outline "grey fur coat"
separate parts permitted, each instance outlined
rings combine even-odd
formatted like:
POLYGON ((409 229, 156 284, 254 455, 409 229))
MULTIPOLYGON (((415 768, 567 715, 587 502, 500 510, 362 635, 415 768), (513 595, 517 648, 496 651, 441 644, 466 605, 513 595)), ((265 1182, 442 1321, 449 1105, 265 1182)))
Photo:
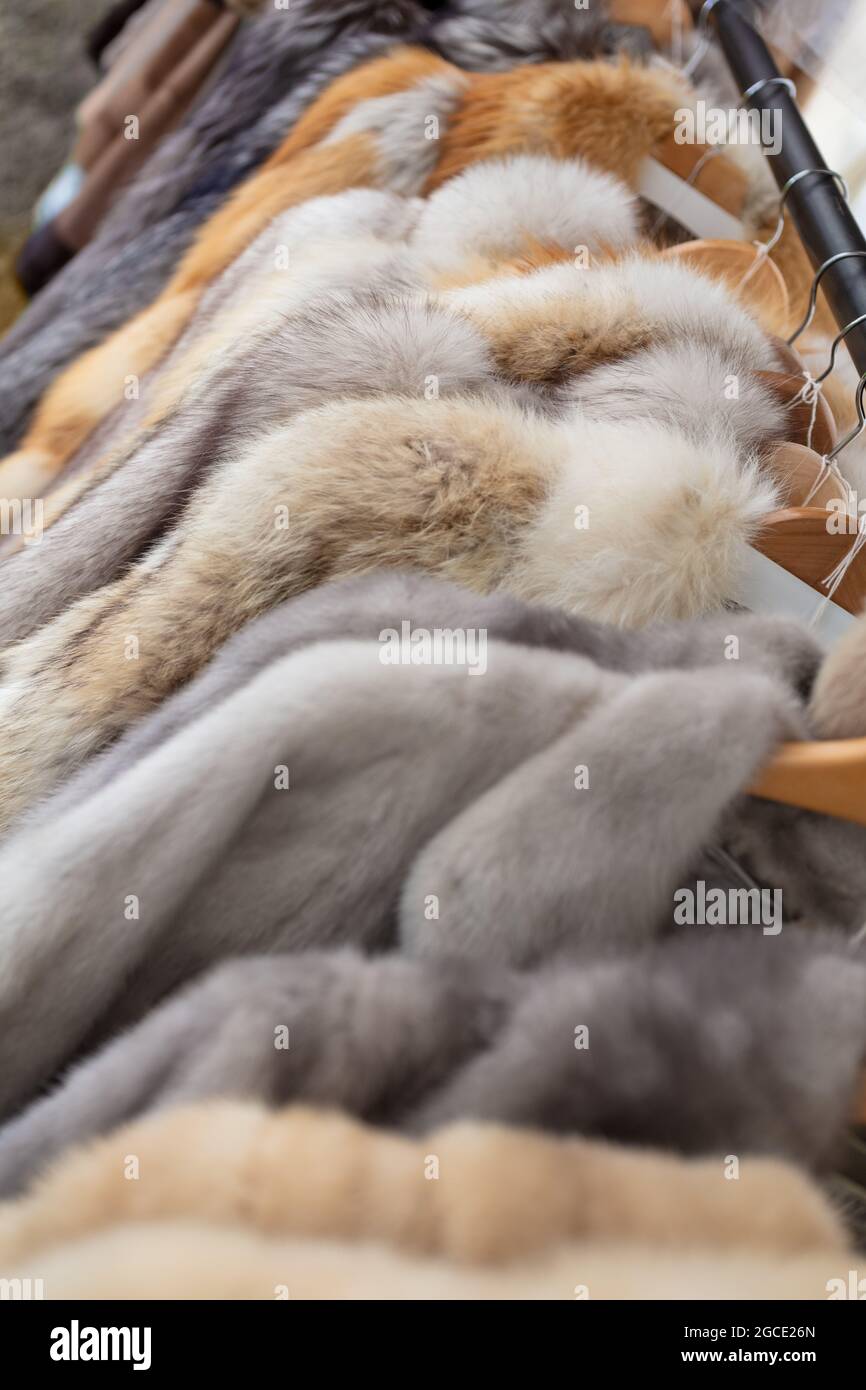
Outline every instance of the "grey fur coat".
POLYGON ((293 1100, 338 1106, 377 1123, 420 1133, 453 1119, 473 1117, 719 1157, 720 1163, 754 1153, 781 1155, 818 1168, 833 1159, 866 1050, 866 962, 838 937, 793 929, 780 941, 738 930, 692 928, 702 939, 687 935, 624 959, 608 958, 518 974, 478 961, 444 959, 424 966, 394 957, 365 960, 351 952, 234 961, 212 972, 71 1073, 63 1085, 0 1131, 0 1194, 18 1193, 59 1151, 152 1110, 211 1097, 259 1097, 274 1105, 293 1100))
POLYGON ((371 952, 399 946, 414 955, 464 954, 523 968, 587 948, 634 950, 672 927, 674 892, 696 879, 731 885, 703 853, 734 827, 749 849, 749 875, 796 905, 805 899, 821 855, 846 868, 821 899, 824 914, 853 931, 865 917, 864 832, 812 816, 814 842, 766 834, 760 805, 739 795, 780 739, 806 729, 802 696, 818 664, 811 640, 791 625, 739 616, 627 634, 499 597, 485 598, 418 576, 383 575, 314 592, 263 617, 226 646, 210 668, 27 817, 0 850, 0 1015, 5 1055, 0 1102, 6 1113, 27 1101, 60 1067, 146 1013, 168 993, 212 964, 233 955, 352 945, 371 952), (486 642, 475 672, 465 665, 385 665, 381 634, 401 631, 458 629, 486 642), (725 659, 731 633, 740 639, 739 661, 725 659))

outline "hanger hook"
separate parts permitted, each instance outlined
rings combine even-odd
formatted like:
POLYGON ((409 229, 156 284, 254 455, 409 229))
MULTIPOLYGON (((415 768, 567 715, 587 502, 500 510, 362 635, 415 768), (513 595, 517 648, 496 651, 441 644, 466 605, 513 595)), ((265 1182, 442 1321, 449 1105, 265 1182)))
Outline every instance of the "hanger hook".
MULTIPOLYGON (((785 224, 786 202, 790 190, 796 183, 809 174, 814 173, 834 173, 828 170, 807 169, 796 172, 788 179, 780 191, 778 206, 779 213, 777 225, 769 240, 765 243, 754 243, 760 247, 763 254, 768 254, 775 248, 782 236, 785 224)), ((844 179, 838 174, 833 174, 846 201, 848 197, 848 189, 844 179)))
POLYGON ((741 95, 741 100, 749 100, 765 87, 776 85, 785 86, 793 100, 797 100, 797 91, 795 83, 789 78, 780 76, 771 76, 759 80, 747 88, 741 95))
POLYGON ((688 78, 698 66, 710 46, 711 40, 708 27, 708 18, 711 11, 720 0, 704 0, 699 15, 697 23, 698 42, 695 50, 683 69, 683 74, 688 78))
POLYGON ((840 453, 852 443, 866 428, 866 413, 864 413, 864 392, 866 392, 866 372, 864 372, 859 381, 857 390, 856 403, 858 422, 841 442, 837 443, 831 452, 825 455, 825 460, 828 464, 834 462, 840 453))
POLYGON ((853 329, 866 321, 866 313, 856 318, 840 331, 832 343, 829 364, 820 375, 814 378, 814 382, 818 384, 825 380, 834 370, 836 354, 838 346, 853 329))
POLYGON ((801 323, 787 340, 787 345, 792 347, 796 340, 810 325, 816 311, 818 287, 823 274, 834 264, 842 260, 853 257, 866 257, 866 251, 860 250, 850 250, 837 253, 826 260, 818 270, 813 280, 810 292, 809 303, 806 315, 801 323))
POLYGON ((708 27, 709 15, 719 0, 704 0, 699 14, 698 23, 698 30, 702 35, 707 36, 709 31, 708 27))

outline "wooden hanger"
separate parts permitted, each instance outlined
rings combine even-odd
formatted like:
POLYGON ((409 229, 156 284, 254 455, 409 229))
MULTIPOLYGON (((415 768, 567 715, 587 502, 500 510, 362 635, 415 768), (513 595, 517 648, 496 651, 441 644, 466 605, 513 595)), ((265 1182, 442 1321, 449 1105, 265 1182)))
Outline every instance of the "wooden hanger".
POLYGON ((836 442, 836 422, 830 404, 820 392, 816 394, 814 417, 812 405, 801 401, 794 402, 807 379, 804 365, 798 354, 788 342, 780 337, 771 334, 770 341, 778 360, 780 372, 758 374, 773 391, 787 412, 790 422, 789 441, 810 448, 820 465, 820 457, 832 450, 836 442))
MULTIPOLYGON (((836 448, 834 412, 818 392, 813 423, 811 404, 793 401, 805 381, 805 368, 788 342, 771 333, 770 338, 782 370, 755 373, 788 412, 784 441, 776 441, 765 453, 766 466, 784 489, 788 505, 769 516, 754 543, 761 552, 816 591, 816 602, 828 593, 822 584, 850 551, 857 534, 834 535, 828 526, 828 506, 833 501, 847 506, 847 490, 838 477, 824 467, 823 458, 836 448), (813 449, 808 445, 811 426, 813 449)), ((765 253, 760 261, 752 243, 707 239, 666 247, 662 259, 682 261, 723 282, 753 311, 759 309, 775 324, 788 321, 790 305, 783 275, 765 253)), ((834 601, 850 613, 859 613, 866 601, 866 553, 861 551, 834 595, 834 601)))
MULTIPOLYGON (((826 507, 788 507, 770 514, 754 543, 758 550, 790 573, 795 575, 816 590, 816 598, 828 595, 823 582, 845 558, 857 539, 856 533, 837 535, 828 529, 828 512, 826 507)), ((866 551, 861 550, 833 594, 833 601, 852 614, 860 614, 866 602, 866 551)))
MULTIPOLYGON (((775 512, 768 517, 755 543, 758 550, 790 573, 794 574, 816 590, 816 595, 827 595, 822 583, 849 552, 857 538, 854 531, 839 535, 828 530, 828 512, 825 506, 797 506, 775 512)), ((866 571, 857 557, 833 595, 833 600, 852 614, 859 614, 866 603, 866 571)))
MULTIPOLYGON (((825 580, 849 554, 859 538, 855 523, 839 535, 838 528, 830 525, 829 499, 823 497, 824 506, 791 507, 770 515, 755 542, 756 547, 771 559, 821 593, 826 594, 825 580)), ((851 613, 859 613, 866 602, 866 547, 857 552, 833 595, 834 601, 851 613)), ((833 462, 866 427, 863 401, 866 390, 866 372, 859 381, 856 399, 858 424, 826 454, 826 462, 833 462)))
MULTIPOLYGON (((750 789, 751 794, 866 825, 866 738, 784 744, 750 789)), ((827 511, 821 508, 794 508, 770 518, 757 544, 759 549, 782 566, 801 577, 804 568, 813 572, 813 587, 819 589, 835 554, 843 560, 857 540, 857 533, 838 536, 827 528, 827 511)), ((833 596, 835 601, 852 612, 861 612, 866 601, 866 548, 856 557, 833 596)), ((856 398, 858 423, 832 452, 834 458, 866 428, 864 405, 866 372, 860 378, 856 398)))
POLYGON ((822 456, 830 453, 836 444, 836 429, 832 409, 818 390, 813 404, 798 397, 806 380, 802 367, 799 373, 760 371, 754 375, 774 396, 786 414, 785 439, 811 451, 819 467, 822 456))
MULTIPOLYGON (((790 511, 804 511, 808 509, 821 509, 822 525, 826 530, 829 513, 833 510, 847 511, 847 489, 835 474, 823 470, 821 459, 814 449, 793 441, 775 442, 763 455, 763 465, 782 489, 786 505, 785 514, 790 511)), ((766 543, 771 546, 786 546, 789 542, 781 540, 781 534, 790 523, 780 521, 766 543)), ((789 569, 814 587, 814 580, 806 577, 797 569, 789 569)), ((789 557, 792 563, 797 563, 797 552, 792 549, 789 557)), ((803 529, 808 533, 811 523, 804 520, 803 529)), ((835 566, 831 564, 825 573, 830 573, 835 566)), ((784 513, 780 512, 773 515, 780 519, 784 513)), ((821 564, 820 556, 816 556, 815 563, 821 564)), ((770 558, 780 562, 774 553, 770 558)), ((793 547, 793 534, 789 539, 793 547)))
POLYGON ((720 238, 716 239, 707 238, 690 241, 667 248, 661 253, 662 258, 683 261, 701 273, 722 282, 747 307, 770 334, 775 335, 784 330, 790 320, 790 302, 786 285, 781 273, 769 256, 759 251, 754 244, 720 238))
MULTIPOLYGON (((796 398, 806 380, 805 369, 794 349, 783 339, 771 333, 771 340, 782 370, 757 372, 756 376, 786 410, 786 439, 775 442, 764 454, 766 466, 784 490, 787 506, 769 516, 754 544, 763 554, 814 588, 819 596, 827 593, 821 584, 851 550, 857 535, 834 535, 828 527, 828 507, 833 503, 847 506, 847 490, 837 475, 827 470, 822 458, 836 450, 836 428, 831 408, 819 391, 814 406, 796 398)), ((662 251, 662 258, 682 261, 726 283, 753 312, 759 311, 775 325, 788 321, 789 302, 782 274, 766 254, 758 265, 759 254, 751 244, 709 239, 689 242, 662 251)), ((833 596, 835 601, 849 612, 858 613, 866 601, 866 553, 861 551, 833 596)))
POLYGON ((772 334, 770 338, 771 345, 778 359, 781 370, 789 374, 802 377, 804 373, 804 365, 798 353, 786 339, 772 334))
POLYGON ((858 739, 818 741, 784 744, 748 791, 751 795, 852 821, 866 827, 866 737, 858 739))
MULTIPOLYGON (((845 559, 857 540, 856 519, 848 520, 848 489, 838 474, 830 471, 817 451, 794 439, 776 443, 764 453, 764 464, 783 490, 788 505, 768 516, 753 543, 760 552, 814 589, 817 595, 827 596, 825 581, 845 559), (838 524, 830 525, 834 516, 838 524)), ((866 603, 866 551, 859 551, 833 594, 834 602, 852 614, 860 613, 866 603)), ((841 450, 833 446, 832 437, 823 429, 815 432, 821 440, 822 453, 828 456, 841 450)))
MULTIPOLYGON (((762 553, 824 595, 823 582, 852 548, 857 533, 834 534, 828 523, 828 507, 836 502, 836 510, 847 507, 847 490, 838 475, 827 470, 823 457, 840 453, 853 435, 837 446, 835 422, 831 408, 819 390, 814 404, 796 399, 806 379, 805 368, 788 340, 770 335, 781 370, 757 372, 756 376, 786 410, 786 437, 764 452, 765 465, 784 490, 787 507, 771 515, 754 543, 762 553)), ((664 258, 682 260, 724 282, 763 321, 785 322, 789 312, 788 296, 781 273, 767 255, 756 267, 756 252, 751 244, 698 239, 663 251, 664 258)), ((866 550, 857 556, 834 595, 834 601, 851 613, 858 613, 866 601, 866 550)), ((851 324, 834 339, 829 364, 819 381, 832 371, 838 346, 851 324)))
MULTIPOLYGON (((784 279, 768 253, 780 238, 784 225, 784 199, 793 181, 811 171, 804 171, 782 189, 778 227, 762 252, 749 243, 720 239, 698 239, 665 249, 661 257, 682 261, 726 284, 769 331, 781 370, 760 372, 755 375, 786 410, 785 440, 775 441, 764 453, 765 465, 784 491, 786 506, 770 516, 755 541, 756 547, 771 560, 825 596, 824 581, 851 551, 857 534, 835 534, 828 523, 831 508, 841 515, 847 508, 847 488, 839 475, 826 467, 824 458, 837 456, 854 435, 837 446, 835 421, 829 404, 819 390, 813 402, 797 399, 808 377, 792 343, 812 318, 819 280, 830 262, 819 268, 814 278, 807 317, 788 341, 777 335, 790 321, 790 302, 784 279)), ((859 612, 866 600, 866 551, 858 553, 834 594, 834 601, 851 613, 859 612)), ((848 325, 834 340, 828 366, 818 379, 820 383, 833 369, 837 347, 853 325, 848 325)))

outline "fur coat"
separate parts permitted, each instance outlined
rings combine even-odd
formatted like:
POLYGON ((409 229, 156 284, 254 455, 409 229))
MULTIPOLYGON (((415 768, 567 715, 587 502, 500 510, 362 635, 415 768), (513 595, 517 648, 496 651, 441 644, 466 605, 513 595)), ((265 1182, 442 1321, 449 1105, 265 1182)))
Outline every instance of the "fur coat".
POLYGON ((71 359, 100 340, 159 293, 193 238, 198 226, 215 212, 232 188, 271 153, 297 118, 332 79, 415 32, 422 19, 414 0, 347 0, 336 8, 319 0, 296 0, 289 11, 270 8, 253 24, 242 28, 218 83, 182 126, 167 138, 111 212, 92 243, 36 298, 0 345, 0 436, 9 447, 16 441, 41 392, 71 359))
POLYGON ((756 1296, 826 1296, 828 1278, 845 1276, 850 1260, 838 1220, 808 1179, 778 1160, 744 1158, 734 1181, 722 1156, 698 1161, 632 1151, 581 1138, 560 1138, 464 1121, 413 1140, 372 1130, 344 1116, 294 1107, 272 1113, 250 1103, 214 1102, 165 1112, 134 1123, 54 1165, 27 1197, 0 1207, 0 1269, 4 1277, 40 1274, 47 1297, 159 1297, 276 1298, 287 1285, 289 1297, 630 1297, 695 1296, 694 1276, 716 1296, 745 1297, 733 1280, 738 1271, 756 1296), (410 1282, 400 1295, 394 1281, 401 1268, 410 1282), (158 1255, 163 1277, 155 1284, 152 1263, 158 1255), (770 1276, 766 1289, 756 1288, 760 1273, 770 1276), (207 1256, 215 1256, 211 1275, 204 1270, 207 1256))
MULTIPOLYGON (((395 955, 366 959, 348 951, 251 958, 225 964, 150 1013, 145 1020, 71 1071, 66 1081, 0 1130, 0 1192, 17 1193, 58 1153, 141 1114, 199 1100, 260 1097, 271 1106, 293 1101, 334 1106, 376 1124, 420 1135, 457 1119, 481 1119, 715 1157, 769 1154, 821 1168, 834 1161, 858 1085, 866 1044, 866 962, 843 938, 788 928, 777 941, 749 928, 691 928, 674 939, 620 959, 606 952, 596 959, 562 960, 529 973, 504 970, 486 962, 453 956, 420 962, 395 955)), ((115 1150, 115 1182, 124 1187, 115 1150)))
POLYGON ((1 1019, 8 1057, 3 1103, 8 1113, 74 1056, 142 1015, 170 990, 225 955, 350 943, 374 950, 396 943, 422 956, 460 952, 523 967, 566 949, 634 948, 672 925, 673 892, 694 880, 735 888, 705 851, 727 845, 761 886, 779 890, 787 919, 828 920, 857 930, 866 915, 862 829, 798 813, 787 827, 765 819, 785 809, 737 797, 777 742, 804 718, 792 690, 808 687, 817 662, 811 642, 793 626, 741 617, 628 635, 497 598, 484 600, 419 578, 385 577, 324 589, 263 619, 236 638, 202 677, 88 768, 21 826, 0 854, 5 910, 1 1019), (489 636, 483 677, 458 666, 382 666, 380 635, 406 622, 415 631, 457 627, 489 636), (592 791, 575 791, 575 771, 586 765, 592 791), (738 664, 725 660, 732 636, 741 644, 738 664))
MULTIPOLYGON (((634 242, 638 231, 634 199, 620 181, 593 170, 581 161, 557 161, 537 156, 518 156, 479 165, 426 201, 361 188, 333 197, 313 199, 274 219, 256 241, 208 289, 176 345, 137 387, 136 398, 116 408, 76 453, 65 484, 46 499, 50 526, 95 477, 102 478, 134 449, 142 425, 149 435, 180 406, 185 391, 204 377, 214 360, 230 358, 235 385, 249 385, 254 409, 256 379, 266 365, 255 361, 256 346, 266 342, 315 299, 362 291, 393 298, 430 289, 444 277, 490 274, 499 265, 533 253, 543 237, 547 252, 572 258, 574 245, 585 245, 588 253, 622 249, 634 242)), ((370 389, 367 363, 355 360, 356 389, 370 389)), ((284 343, 277 353, 281 376, 291 364, 292 344, 284 343)), ((606 335, 608 352, 616 351, 615 327, 606 335)), ((327 391, 329 374, 317 388, 319 400, 327 391)), ((275 406, 279 397, 276 380, 269 391, 275 406)), ((412 387, 429 386, 429 380, 418 375, 412 387)))
MULTIPOLYGON (((247 675, 231 650, 177 720, 170 706, 156 731, 144 725, 85 773, 86 783, 25 821, 0 852, 6 927, 0 938, 0 1015, 11 1064, 4 1074, 5 1108, 21 1102, 87 1041, 139 1016, 161 996, 219 957, 250 950, 295 950, 348 942, 371 950, 393 944, 397 906, 407 873, 427 842, 438 859, 444 848, 435 838, 449 824, 478 842, 478 872, 460 892, 463 913, 477 917, 491 888, 485 864, 507 831, 507 819, 484 795, 514 772, 523 787, 512 811, 516 836, 525 825, 527 797, 542 803, 538 855, 524 833, 520 857, 527 867, 510 890, 515 925, 486 947, 497 957, 522 962, 555 947, 575 892, 574 833, 584 840, 579 938, 642 942, 671 917, 671 896, 732 803, 780 739, 797 728, 798 710, 784 680, 763 673, 777 651, 782 674, 812 659, 785 627, 741 619, 744 651, 769 639, 756 665, 726 663, 722 624, 701 634, 707 667, 684 671, 696 658, 678 633, 663 639, 647 664, 673 668, 631 677, 580 656, 582 628, 560 628, 554 651, 543 646, 550 619, 517 608, 498 614, 508 636, 529 637, 534 649, 491 637, 480 676, 459 665, 384 665, 380 633, 449 609, 423 586, 408 606, 373 598, 356 623, 334 595, 329 609, 288 614, 280 653, 247 675), (565 792, 569 829, 560 859, 542 826, 565 792), (331 628, 360 627, 366 641, 312 640, 310 628, 329 613, 331 628), (575 765, 599 761, 601 783, 587 799, 574 789, 575 765), (548 938, 524 939, 519 903, 527 904, 527 923, 540 913, 549 904, 548 938), (647 760, 656 770, 652 813, 644 786, 647 760), (635 866, 631 878, 618 877, 615 866, 626 852, 635 866), (532 860, 551 868, 540 893, 532 860), (475 827, 459 824, 460 812, 476 805, 475 827), (715 757, 719 742, 729 748, 722 768, 715 757), (690 709, 691 727, 683 730, 683 704, 690 709)), ((458 591, 447 622, 486 612, 458 591)), ((613 641, 607 661, 615 667, 641 659, 613 641)), ((607 638, 590 630, 589 647, 604 652, 607 638)), ((491 929, 501 909, 491 895, 491 929)))
MULTIPOLYGON (((0 1022, 10 1062, 0 1083, 0 1186, 15 1193, 54 1153, 149 1111, 243 1095, 331 1104, 409 1136, 458 1119, 508 1122, 699 1155, 773 1154, 823 1169, 832 1161, 866 1052, 862 934, 866 885, 863 830, 748 798, 742 793, 781 739, 857 726, 857 711, 837 683, 861 658, 857 642, 817 675, 813 645, 797 631, 733 614, 701 628, 687 657, 682 632, 592 629, 578 614, 627 627, 710 612, 736 601, 745 548, 778 498, 758 458, 782 422, 756 375, 777 364, 766 333, 718 287, 639 244, 634 170, 692 94, 671 70, 576 62, 511 67, 503 43, 481 73, 451 63, 444 30, 430 48, 401 48, 345 74, 318 96, 260 170, 206 223, 161 296, 110 341, 78 361, 47 394, 21 450, 0 465, 0 490, 21 498, 55 485, 46 540, 12 559, 0 617, 0 814, 4 928, 0 935, 0 1022), (771 926, 672 929, 672 901, 709 883, 780 897, 771 926), (475 658, 439 661, 405 652, 415 617, 444 612, 448 638, 477 637, 475 658), (412 564, 438 580, 384 575, 319 595, 321 582, 412 564)), ((255 1266, 258 1240, 346 1239, 340 1230, 245 1232, 231 1216, 208 1233, 201 1211, 159 1212, 162 1223, 187 1222, 213 1251, 226 1238, 255 1266)), ((108 1224, 68 1231, 97 1268, 118 1237, 108 1224)), ((478 1, 463 37, 481 50, 493 33, 478 1)), ((436 1246, 388 1257, 439 1260, 436 1246)), ((639 1230, 615 1238, 649 1249, 639 1230)))
POLYGON ((603 620, 635 625, 711 611, 736 594, 747 541, 774 496, 753 469, 732 467, 724 448, 695 451, 685 437, 660 427, 596 423, 576 417, 554 424, 502 401, 388 399, 344 401, 306 413, 225 460, 207 480, 177 526, 118 579, 81 599, 3 655, 0 683, 0 826, 7 827, 21 811, 193 677, 244 622, 327 579, 411 564, 484 593, 500 590, 603 620), (622 524, 630 505, 638 505, 631 525, 622 524), (593 521, 585 530, 575 520, 585 512, 593 521))
POLYGON ((519 15, 502 16, 500 0, 454 0, 442 21, 415 0, 293 0, 288 8, 269 7, 239 33, 228 64, 211 92, 152 156, 145 169, 120 199, 92 244, 38 297, 0 347, 0 451, 14 446, 33 407, 56 373, 81 352, 93 346, 160 292, 200 226, 212 216, 230 191, 268 157, 310 103, 336 78, 398 42, 422 37, 434 43, 441 22, 440 53, 455 64, 488 71, 520 63, 591 56, 604 45, 605 6, 598 0, 588 11, 565 7, 557 0, 521 0, 519 15))
MULTIPOLYGON (((422 202, 367 189, 311 201, 278 219, 203 298, 201 309, 156 379, 142 384, 141 399, 99 430, 91 465, 46 499, 48 530, 30 555, 7 560, 0 606, 0 642, 21 638, 83 593, 117 574, 176 519, 181 503, 236 443, 288 420, 298 411, 339 396, 396 392, 421 398, 499 390, 548 414, 610 413, 595 367, 627 354, 646 375, 646 390, 632 398, 632 414, 673 426, 688 439, 688 450, 720 448, 734 470, 782 426, 779 410, 754 375, 775 363, 774 351, 752 319, 721 288, 686 268, 643 255, 584 269, 571 263, 573 245, 627 247, 637 233, 633 202, 622 183, 579 162, 524 156, 476 166, 422 202), (432 281, 466 267, 483 282, 431 296, 432 281), (541 234, 568 261, 533 268, 531 248, 541 234), (733 376, 741 385, 735 402, 723 388, 733 376), (680 371, 674 389, 669 384, 672 356, 680 371), (91 466, 104 448, 110 451, 104 466, 91 466), (517 256, 524 274, 508 273, 517 256), (585 397, 574 387, 586 373, 585 397)), ((770 506, 771 496, 764 481, 753 500, 770 506)), ((6 483, 13 484, 16 465, 8 463, 6 483)))
POLYGON ((207 288, 279 213, 310 198, 360 186, 382 186, 404 194, 428 193, 473 163, 518 151, 569 157, 579 155, 633 183, 643 156, 672 131, 675 112, 693 97, 689 86, 674 70, 579 62, 526 66, 505 73, 467 74, 424 49, 406 47, 335 80, 309 109, 256 176, 249 179, 205 225, 154 304, 61 375, 43 399, 18 453, 0 467, 0 486, 10 496, 38 496, 111 410, 123 401, 131 378, 140 379, 161 361, 190 320, 207 288))
MULTIPOLYGON (((490 205, 491 217, 459 222, 462 256, 511 256, 534 227, 528 210, 499 226, 496 201, 482 196, 492 180, 528 186, 527 209, 545 187, 553 207, 569 185, 586 193, 584 211, 560 220, 563 239, 607 209, 602 235, 631 236, 629 200, 619 209, 617 184, 576 163, 525 160, 475 168, 418 211, 392 195, 364 191, 335 200, 353 235, 321 248, 275 291, 280 309, 225 350, 176 401, 163 427, 150 428, 41 544, 10 561, 0 615, 6 641, 33 635, 4 654, 0 701, 5 720, 0 749, 8 758, 4 823, 70 769, 187 681, 245 620, 325 579, 383 566, 415 564, 484 592, 500 589, 628 626, 711 611, 736 598, 748 544, 777 495, 754 458, 756 444, 779 428, 778 413, 753 375, 774 360, 763 331, 720 287, 682 267, 639 256, 589 269, 567 262, 486 279, 430 297, 418 292, 420 266, 457 208, 490 205), (648 391, 645 419, 593 419, 592 406, 556 393, 587 368, 653 340, 661 379, 691 337, 696 343, 676 399, 648 391), (329 282, 336 264, 343 288, 311 295, 322 262, 329 282), (721 385, 733 373, 744 383, 738 401, 726 402, 721 385), (367 249, 358 249, 354 234, 365 224, 371 233, 367 249), (135 659, 117 659, 130 639, 135 659), (409 225, 413 246, 399 240, 409 225)), ((333 198, 295 211, 299 240, 334 217, 333 198)), ((238 318, 259 302, 244 277, 238 318)), ((207 339, 188 348, 195 363, 209 358, 207 339)))

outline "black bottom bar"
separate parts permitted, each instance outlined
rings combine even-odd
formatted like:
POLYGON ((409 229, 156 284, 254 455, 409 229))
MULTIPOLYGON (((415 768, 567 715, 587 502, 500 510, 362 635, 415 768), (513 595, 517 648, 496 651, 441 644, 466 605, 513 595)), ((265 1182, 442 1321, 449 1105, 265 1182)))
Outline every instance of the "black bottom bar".
MULTIPOLYGON (((227 1374, 310 1376, 310 1355, 317 1356, 315 1370, 334 1375, 333 1348, 341 1344, 356 1374, 388 1374, 380 1345, 374 1361, 369 1344, 338 1337, 345 1311, 288 1301, 271 1303, 5 1303, 1 1309, 6 1361, 25 1374, 48 1371, 61 1377, 77 1374, 135 1374, 136 1357, 142 1375, 157 1376, 188 1371, 227 1374), (297 1333, 308 1330, 308 1317, 330 1334, 324 1342, 297 1344, 297 1333), (130 1354, 127 1360, 110 1359, 114 1347, 130 1354), (96 1349, 110 1353, 107 1360, 88 1359, 96 1349)), ((641 1371, 706 1366, 759 1366, 773 1370, 799 1364, 827 1374, 858 1364, 863 1324, 862 1310, 851 1307, 851 1297, 824 1302, 744 1303, 597 1302, 576 1300, 558 1324, 572 1340, 567 1343, 576 1377, 586 1373, 588 1355, 593 1371, 641 1371)), ((422 1340, 425 1377, 437 1369, 465 1374, 468 1361, 443 1338, 440 1318, 437 1337, 422 1340)), ((489 1379, 490 1353, 507 1350, 504 1340, 498 1346, 488 1338, 484 1344, 484 1362, 489 1379)), ((406 1347, 407 1329, 399 1329, 399 1343, 406 1347)))

